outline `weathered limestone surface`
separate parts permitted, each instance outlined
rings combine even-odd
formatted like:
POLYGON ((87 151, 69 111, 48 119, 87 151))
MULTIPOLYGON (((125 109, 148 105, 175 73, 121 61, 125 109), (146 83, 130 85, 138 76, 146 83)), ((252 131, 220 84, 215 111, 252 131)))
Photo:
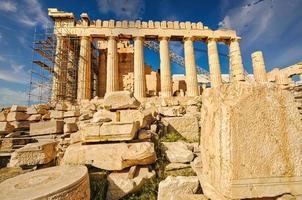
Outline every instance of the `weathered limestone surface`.
POLYGON ((128 91, 118 91, 114 92, 106 93, 104 100, 104 107, 109 110, 128 109, 134 108, 132 109, 134 109, 139 107, 140 103, 134 98, 132 93, 128 91))
POLYGON ((199 126, 197 118, 193 116, 184 116, 182 117, 168 117, 164 118, 164 121, 168 122, 169 126, 168 127, 168 132, 176 132, 183 136, 185 138, 190 141, 197 141, 199 138, 199 126))
POLYGON ((165 152, 169 161, 171 162, 180 163, 185 163, 190 162, 192 161, 194 157, 193 153, 184 142, 163 142, 163 144, 167 149, 165 152))
POLYGON ((11 167, 16 167, 26 165, 31 165, 46 164, 50 162, 55 159, 56 153, 56 147, 57 143, 56 142, 52 142, 48 143, 46 142, 40 143, 31 143, 19 149, 18 149, 12 154, 11 159, 9 165, 11 167))
POLYGON ((0 134, 6 134, 13 131, 14 130, 14 126, 13 126, 8 122, 0 122, 0 134))
POLYGON ((10 108, 10 112, 26 112, 27 111, 27 107, 26 106, 12 105, 11 110, 10 108))
POLYGON ((105 123, 102 125, 93 124, 86 127, 81 130, 83 140, 86 142, 90 142, 109 141, 123 141, 132 140, 136 135, 137 130, 138 132, 139 126, 139 122, 125 123, 119 122, 115 122, 113 123, 105 123))
POLYGON ((43 121, 35 123, 31 123, 30 126, 30 135, 39 135, 52 134, 63 133, 64 123, 63 121, 52 120, 50 121, 43 121))
POLYGON ((23 112, 11 112, 9 113, 8 113, 7 117, 7 121, 21 121, 28 120, 26 119, 30 116, 23 112))
POLYGON ((179 176, 175 177, 169 176, 164 180, 159 183, 158 196, 158 200, 175 200, 174 196, 188 194, 193 194, 197 192, 199 186, 199 182, 197 177, 191 176, 187 177, 183 176, 179 176))
POLYGON ((13 127, 14 125, 14 129, 17 130, 29 130, 30 124, 30 122, 28 121, 12 121, 14 122, 10 122, 13 127))
POLYGON ((72 133, 78 131, 78 127, 76 123, 67 123, 65 124, 64 125, 64 133, 72 133))
POLYGON ((42 115, 46 114, 48 109, 49 109, 49 106, 45 104, 36 104, 38 105, 33 105, 27 108, 27 109, 26 113, 30 115, 40 114, 42 115))
POLYGON ((29 200, 36 199, 55 199, 59 200, 66 199, 74 199, 89 200, 90 198, 89 180, 87 167, 82 166, 58 166, 54 167, 38 170, 17 176, 13 178, 5 180, 4 182, 0 183, 0 194, 1 200, 16 200, 25 199, 29 200))
POLYGON ((1 112, 0 113, 0 122, 5 122, 7 120, 7 116, 8 112, 3 111, 1 112))
POLYGON ((252 57, 253 70, 255 81, 260 83, 267 82, 267 78, 265 66, 263 55, 261 51, 257 51, 257 52, 252 53, 251 57, 252 57))
POLYGON ((115 118, 115 113, 113 112, 108 111, 108 110, 103 109, 101 110, 100 110, 93 114, 93 119, 91 121, 92 123, 107 122, 113 121, 115 118))
POLYGON ((280 89, 273 85, 250 85, 242 83, 225 85, 219 89, 212 89, 206 90, 203 96, 203 102, 201 118, 201 151, 202 167, 199 171, 201 184, 205 195, 212 199, 238 199, 251 198, 272 197, 287 193, 295 195, 301 195, 302 191, 302 149, 301 145, 302 141, 302 125, 300 121, 299 113, 291 93, 280 89))
POLYGON ((123 170, 124 171, 110 173, 108 177, 109 186, 108 187, 106 200, 114 200, 119 199, 130 193, 131 193, 135 192, 142 188, 144 183, 149 179, 151 179, 154 175, 155 177, 155 172, 149 172, 147 167, 136 167, 139 168, 135 170, 134 177, 129 177, 129 173, 130 173, 129 169, 123 170))
POLYGON ((118 143, 106 144, 84 145, 78 144, 70 145, 67 149, 63 158, 62 163, 65 164, 79 164, 83 165, 85 164, 89 164, 96 167, 107 170, 121 170, 130 166, 139 165, 145 165, 154 163, 156 159, 156 155, 153 143, 145 142, 139 143, 118 143))
POLYGON ((135 121, 139 122, 140 126, 140 128, 145 128, 149 127, 154 120, 154 116, 153 118, 154 113, 151 109, 150 110, 146 110, 142 111, 138 110, 120 110, 120 121, 123 122, 131 122, 135 121))

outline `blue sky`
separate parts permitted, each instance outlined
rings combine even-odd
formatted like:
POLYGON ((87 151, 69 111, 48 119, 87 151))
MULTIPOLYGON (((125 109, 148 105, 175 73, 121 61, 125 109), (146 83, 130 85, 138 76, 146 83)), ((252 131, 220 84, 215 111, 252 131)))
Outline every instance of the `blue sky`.
MULTIPOLYGON (((244 65, 247 71, 252 72, 250 53, 259 50, 263 51, 268 71, 275 67, 284 67, 293 64, 302 60, 302 0, 296 0, 185 0, 84 0, 15 0, 0 0, 0 105, 8 105, 13 103, 26 104, 32 55, 31 44, 35 28, 42 30, 45 25, 52 23, 47 15, 47 8, 54 7, 65 11, 74 12, 77 19, 82 12, 87 12, 91 19, 122 19, 161 20, 202 22, 211 29, 226 28, 235 29, 242 38, 241 46, 244 65)), ((206 45, 199 42, 194 44, 197 50, 195 55, 197 64, 203 68, 208 69, 206 49, 206 45)), ((156 69, 159 65, 159 55, 145 49, 145 61, 156 69)), ((222 72, 228 73, 228 57, 220 56, 222 72)), ((183 56, 183 50, 181 43, 170 43, 170 48, 183 56)), ((184 73, 183 68, 172 63, 172 73, 184 73)), ((223 54, 228 54, 228 48, 224 45, 219 45, 219 51, 223 54)))

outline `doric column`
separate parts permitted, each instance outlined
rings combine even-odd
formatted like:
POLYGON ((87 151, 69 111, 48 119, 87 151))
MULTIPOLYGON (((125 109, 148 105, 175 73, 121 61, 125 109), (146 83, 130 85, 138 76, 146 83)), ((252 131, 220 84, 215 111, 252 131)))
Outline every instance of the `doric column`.
POLYGON ((77 99, 91 99, 91 44, 90 37, 85 36, 81 38, 80 45, 80 53, 78 71, 78 82, 77 99))
POLYGON ((222 80, 221 75, 219 58, 217 46, 217 43, 215 38, 209 38, 207 42, 208 50, 208 55, 209 69, 210 73, 211 85, 212 87, 216 87, 222 84, 222 80))
POLYGON ((59 59, 60 54, 60 50, 62 45, 62 38, 57 36, 56 41, 56 48, 54 69, 54 73, 52 87, 52 98, 51 96, 52 101, 57 101, 58 99, 59 89, 58 85, 59 86, 58 80, 60 72, 60 57, 59 59))
POLYGON ((137 98, 141 98, 146 96, 146 78, 144 64, 144 54, 143 37, 136 37, 134 40, 134 96, 137 98))
POLYGON ((239 81, 243 81, 245 80, 243 63, 242 60, 241 52, 239 42, 239 38, 232 38, 230 42, 230 58, 231 68, 232 72, 229 73, 233 75, 232 80, 239 81))
POLYGON ((289 84, 289 81, 287 73, 283 72, 284 71, 279 70, 277 74, 276 80, 277 82, 277 84, 285 86, 289 84))
POLYGON ((185 38, 184 43, 185 64, 186 74, 186 80, 187 92, 187 96, 198 96, 198 88, 197 73, 195 59, 193 43, 192 38, 185 38))
POLYGON ((251 57, 252 57, 253 72, 254 74, 255 81, 260 83, 267 82, 267 77, 266 73, 264 60, 263 55, 261 51, 257 51, 257 52, 252 53, 251 57))
POLYGON ((76 73, 75 56, 74 49, 71 49, 71 47, 68 51, 68 55, 67 72, 67 77, 66 92, 66 96, 68 100, 74 100, 76 97, 76 73))
POLYGON ((108 39, 107 48, 107 66, 106 93, 109 92, 118 91, 118 61, 117 48, 117 44, 116 37, 112 36, 111 35, 108 39))
POLYGON ((172 95, 172 83, 171 70, 170 63, 169 50, 169 46, 168 37, 164 37, 160 38, 160 69, 161 87, 161 96, 164 97, 171 97, 172 95))

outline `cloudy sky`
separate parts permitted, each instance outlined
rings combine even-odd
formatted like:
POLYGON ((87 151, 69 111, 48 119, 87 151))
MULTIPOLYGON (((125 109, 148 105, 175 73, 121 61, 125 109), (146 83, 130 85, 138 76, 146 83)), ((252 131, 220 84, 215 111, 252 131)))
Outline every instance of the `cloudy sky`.
MULTIPOLYGON (((262 50, 265 57, 267 71, 277 66, 281 68, 295 63, 302 60, 302 0, 192 0, 81 0, 0 0, 0 105, 8 105, 13 103, 26 104, 29 85, 29 81, 32 56, 31 43, 33 39, 35 30, 41 31, 46 27, 51 26, 51 21, 47 15, 47 8, 54 7, 65 11, 74 12, 77 19, 82 12, 87 12, 92 19, 114 19, 118 20, 125 19, 133 20, 137 19, 144 20, 169 20, 202 22, 211 29, 226 28, 235 29, 242 38, 241 46, 245 68, 250 74, 252 71, 250 55, 253 51, 262 50)), ((195 44, 197 64, 203 68, 208 69, 206 45, 199 42, 195 44)), ((228 54, 228 48, 224 45, 219 45, 221 66, 224 73, 228 73, 228 58, 224 55, 228 54)), ((156 69, 159 65, 159 55, 150 51, 145 50, 145 61, 156 69)), ((182 43, 170 43, 170 48, 183 56, 182 43)), ((177 65, 172 64, 172 73, 184 73, 184 69, 177 65)))

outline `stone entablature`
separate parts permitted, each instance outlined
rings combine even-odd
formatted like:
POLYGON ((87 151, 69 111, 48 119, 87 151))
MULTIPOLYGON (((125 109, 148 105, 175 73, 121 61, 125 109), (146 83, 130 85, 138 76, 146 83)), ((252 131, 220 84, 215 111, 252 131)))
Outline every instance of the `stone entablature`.
POLYGON ((208 38, 215 38, 220 41, 224 41, 235 38, 240 39, 233 30, 211 30, 201 22, 194 23, 196 22, 162 21, 155 21, 149 20, 148 22, 139 20, 133 21, 129 21, 125 20, 121 21, 109 20, 101 20, 91 21, 86 13, 82 14, 80 22, 76 20, 72 13, 61 12, 56 9, 49 9, 49 16, 54 19, 57 32, 63 35, 72 34, 80 36, 106 37, 113 36, 117 36, 127 38, 132 37, 143 36, 147 39, 153 39, 156 37, 169 37, 174 40, 181 40, 187 37, 191 37, 198 41, 199 40, 203 41, 208 38), (66 29, 68 26, 68 32, 66 29))

